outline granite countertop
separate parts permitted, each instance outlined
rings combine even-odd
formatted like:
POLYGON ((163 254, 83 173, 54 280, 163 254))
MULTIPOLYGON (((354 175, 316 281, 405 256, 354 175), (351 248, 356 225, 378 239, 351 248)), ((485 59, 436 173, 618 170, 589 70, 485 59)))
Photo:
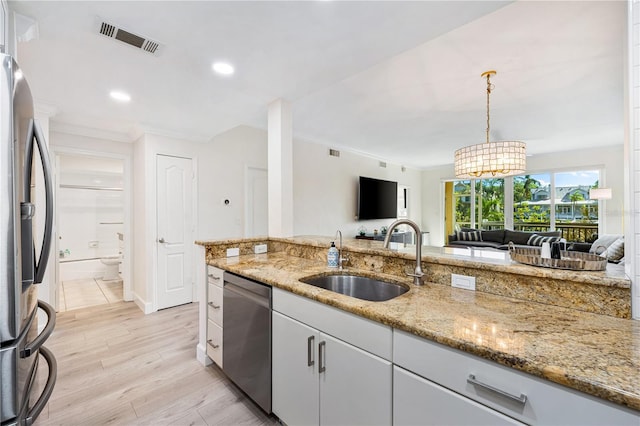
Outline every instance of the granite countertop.
MULTIPOLYGON (((371 302, 357 299, 302 283, 299 279, 312 275, 336 273, 321 262, 292 256, 282 252, 272 252, 264 254, 212 259, 209 264, 359 315, 516 369, 640 411, 640 322, 499 296, 428 283, 421 287, 413 286, 410 278, 402 279, 394 276, 348 269, 351 273, 380 278, 405 285, 410 290, 403 295, 385 302, 371 302)), ((620 282, 620 277, 614 272, 610 282, 620 282)), ((608 271, 592 274, 601 278, 608 276, 608 271)), ((484 262, 484 265, 502 267, 501 263, 484 262)), ((358 240, 366 244, 374 241, 358 240)), ((446 261, 457 261, 454 256, 446 261)), ((360 250, 368 249, 361 245, 360 250)))

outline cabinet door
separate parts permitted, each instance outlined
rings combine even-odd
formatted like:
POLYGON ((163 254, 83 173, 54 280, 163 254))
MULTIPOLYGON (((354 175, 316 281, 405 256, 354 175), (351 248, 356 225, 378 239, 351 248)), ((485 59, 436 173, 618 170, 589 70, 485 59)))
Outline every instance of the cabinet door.
POLYGON ((393 391, 394 395, 393 410, 393 424, 397 426, 410 425, 467 425, 472 426, 491 425, 521 425, 521 423, 500 413, 416 375, 398 367, 394 367, 394 380, 393 391))
POLYGON ((319 341, 319 331, 274 311, 272 315, 272 411, 285 423, 289 425, 319 425, 319 394, 317 350, 319 341))
POLYGON ((321 333, 320 338, 318 358, 319 368, 325 370, 319 374, 320 380, 320 424, 325 425, 390 425, 392 421, 392 363, 325 334, 321 333))

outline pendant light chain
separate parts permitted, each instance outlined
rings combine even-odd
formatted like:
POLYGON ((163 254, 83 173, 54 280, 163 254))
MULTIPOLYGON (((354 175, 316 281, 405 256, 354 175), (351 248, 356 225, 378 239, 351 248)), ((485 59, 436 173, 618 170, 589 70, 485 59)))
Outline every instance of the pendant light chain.
POLYGON ((492 73, 495 73, 495 71, 493 72, 488 72, 486 73, 487 83, 487 99, 486 103, 487 109, 487 120, 486 139, 486 143, 490 143, 490 96, 493 86, 490 82, 490 77, 492 73))

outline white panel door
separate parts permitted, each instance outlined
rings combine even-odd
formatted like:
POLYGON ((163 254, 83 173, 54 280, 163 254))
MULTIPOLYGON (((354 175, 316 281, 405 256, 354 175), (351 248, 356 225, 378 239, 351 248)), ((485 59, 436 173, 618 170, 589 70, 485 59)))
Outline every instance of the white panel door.
POLYGON ((248 167, 246 170, 246 189, 245 212, 245 237, 264 236, 268 236, 268 190, 267 169, 248 167))
POLYGON ((193 176, 192 159, 158 155, 157 160, 157 251, 158 255, 157 282, 157 308, 161 309, 192 302, 193 297, 191 272, 193 237, 192 193, 193 176))

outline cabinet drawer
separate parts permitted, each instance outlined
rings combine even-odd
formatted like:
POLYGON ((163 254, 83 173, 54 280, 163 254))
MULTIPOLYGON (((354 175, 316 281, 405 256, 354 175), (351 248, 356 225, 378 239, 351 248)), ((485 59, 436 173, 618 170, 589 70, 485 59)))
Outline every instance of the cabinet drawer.
POLYGON ((207 298, 208 300, 207 305, 208 319, 211 320, 218 325, 223 326, 223 289, 214 284, 208 283, 208 294, 207 298))
POLYGON ((277 311, 301 322, 347 342, 357 347, 390 361, 392 352, 392 328, 368 319, 343 311, 286 291, 274 288, 272 295, 273 310, 277 311))
POLYGON ((514 418, 529 424, 598 425, 596 424, 639 425, 640 413, 610 402, 498 364, 494 362, 400 331, 394 330, 394 363, 429 380, 514 418), (483 385, 473 384, 467 381, 471 374, 478 381, 517 397, 524 395, 528 398, 524 404, 499 394, 483 385))
POLYGON ((524 425, 519 422, 494 410, 396 366, 393 371, 393 425, 398 426, 422 425, 426 426, 453 425, 483 426, 514 425, 524 425))
POLYGON ((218 268, 211 266, 207 266, 207 281, 212 284, 214 284, 217 286, 222 287, 223 285, 223 277, 224 271, 218 268))
POLYGON ((206 353, 218 366, 222 368, 222 341, 222 328, 214 323, 210 319, 207 322, 207 348, 206 353))

